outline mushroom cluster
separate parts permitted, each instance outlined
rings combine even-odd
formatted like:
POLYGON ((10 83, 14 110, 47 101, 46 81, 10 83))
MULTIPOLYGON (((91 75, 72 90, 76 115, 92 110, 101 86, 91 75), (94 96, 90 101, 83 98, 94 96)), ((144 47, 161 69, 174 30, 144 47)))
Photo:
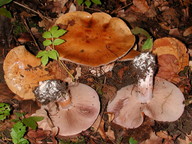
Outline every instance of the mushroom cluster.
POLYGON ((77 12, 72 12, 65 14, 61 16, 56 20, 55 25, 62 27, 60 28, 65 28, 68 32, 64 35, 59 38, 66 40, 66 42, 62 44, 54 47, 59 52, 61 59, 66 60, 80 64, 95 67, 108 64, 122 57, 128 53, 131 49, 134 44, 135 40, 134 36, 131 32, 129 28, 124 21, 119 18, 112 17, 107 14, 102 12, 98 12, 91 14, 87 12, 79 11, 75 11, 77 12))
POLYGON ((51 130, 53 126, 54 127, 57 127, 59 130, 58 134, 61 136, 70 136, 75 135, 89 128, 95 121, 100 111, 100 103, 99 98, 95 90, 88 86, 84 84, 79 83, 74 85, 69 85, 67 88, 65 83, 58 80, 47 80, 42 82, 41 82, 39 86, 35 89, 35 94, 37 98, 40 102, 46 102, 50 100, 51 99, 52 100, 49 104, 42 105, 41 109, 37 111, 34 115, 39 116, 43 116, 45 119, 42 121, 38 122, 39 128, 41 128, 45 130, 51 130))
POLYGON ((131 85, 124 87, 118 91, 116 97, 108 104, 107 111, 115 114, 115 118, 114 118, 113 122, 124 127, 129 128, 137 128, 142 124, 144 115, 143 113, 153 119, 159 121, 167 121, 169 122, 177 120, 182 114, 184 110, 184 106, 183 101, 184 101, 184 97, 181 91, 173 84, 161 78, 156 77, 153 83, 154 75, 155 58, 149 53, 143 53, 139 56, 133 60, 133 65, 138 72, 138 85, 131 85))

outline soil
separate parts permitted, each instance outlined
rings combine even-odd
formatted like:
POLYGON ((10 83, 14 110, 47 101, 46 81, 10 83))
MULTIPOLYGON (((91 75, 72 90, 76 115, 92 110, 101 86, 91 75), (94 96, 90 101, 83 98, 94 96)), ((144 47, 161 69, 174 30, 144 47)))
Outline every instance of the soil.
MULTIPOLYGON (((3 63, 7 53, 13 48, 19 45, 25 45, 28 50, 35 55, 36 55, 39 50, 45 49, 42 44, 42 32, 48 29, 52 25, 54 20, 62 13, 66 13, 73 8, 70 7, 74 5, 77 10, 86 11, 91 13, 100 11, 108 13, 112 16, 121 18, 127 23, 130 28, 139 27, 144 29, 150 33, 154 40, 163 37, 174 37, 180 40, 186 45, 190 56, 189 59, 192 60, 192 31, 186 29, 192 27, 192 2, 189 0, 182 1, 176 0, 163 1, 159 0, 152 1, 148 0, 142 0, 148 4, 147 10, 145 11, 147 5, 140 5, 140 9, 132 6, 137 5, 131 0, 103 0, 101 6, 93 4, 89 9, 85 6, 79 6, 74 0, 58 0, 54 1, 42 0, 17 0, 4 6, 12 13, 12 19, 0 16, 0 91, 0 102, 5 102, 11 104, 14 111, 27 112, 27 116, 29 116, 39 108, 39 103, 30 100, 24 101, 20 99, 8 89, 4 80, 3 63), (61 2, 67 2, 61 6, 61 2)), ((160 139, 160 143, 176 143, 180 144, 182 139, 187 144, 192 141, 192 126, 192 104, 190 103, 186 105, 183 115, 176 122, 158 122, 145 117, 143 124, 138 128, 128 130, 109 121, 110 116, 106 111, 106 106, 109 100, 112 100, 115 96, 116 92, 123 87, 128 85, 137 83, 136 71, 132 67, 131 61, 119 62, 121 61, 116 61, 112 70, 103 74, 100 76, 96 76, 89 71, 90 67, 79 65, 69 62, 64 62, 73 75, 77 74, 76 68, 81 67, 81 74, 78 79, 79 82, 87 84, 96 90, 100 97, 101 103, 101 112, 100 114, 104 122, 102 128, 103 132, 96 132, 89 129, 74 137, 60 137, 49 132, 38 129, 37 131, 28 130, 29 135, 24 136, 32 143, 36 143, 40 141, 44 143, 50 142, 55 143, 60 140, 71 143, 104 144, 128 144, 131 137, 141 143, 151 138, 151 133, 155 133, 156 135, 154 144, 160 139), (32 137, 38 132, 42 134, 42 138, 32 137), (105 135, 110 130, 110 135, 105 135), (84 142, 80 142, 82 137, 84 142), (162 136, 165 131, 166 134, 162 136)), ((12 143, 10 139, 10 130, 13 124, 11 121, 4 121, 0 123, 0 143, 12 143)), ((190 100, 192 93, 191 85, 183 86, 183 85, 179 87, 184 87, 185 100, 190 100)), ((141 51, 142 43, 147 38, 141 35, 136 35, 136 42, 138 45, 138 51, 141 51)), ((192 80, 192 75, 189 69, 189 73, 185 73, 186 78, 190 83, 192 80)))

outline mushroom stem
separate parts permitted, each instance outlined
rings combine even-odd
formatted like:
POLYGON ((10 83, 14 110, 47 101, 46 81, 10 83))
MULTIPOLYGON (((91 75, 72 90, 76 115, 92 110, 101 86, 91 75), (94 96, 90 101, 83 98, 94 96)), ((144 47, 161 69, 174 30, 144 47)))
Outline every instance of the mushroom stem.
POLYGON ((155 63, 155 58, 151 53, 147 52, 148 53, 143 53, 136 57, 133 61, 133 65, 136 70, 137 74, 138 81, 137 86, 137 96, 138 100, 142 103, 148 103, 152 99, 153 87, 153 83, 155 68, 156 64, 155 63))
POLYGON ((72 101, 70 100, 72 100, 69 92, 68 91, 65 95, 65 97, 62 97, 57 100, 57 104, 62 108, 66 108, 71 105, 72 101))
POLYGON ((137 88, 138 94, 137 96, 141 103, 148 103, 152 98, 153 84, 154 72, 151 67, 150 69, 149 67, 149 71, 144 79, 140 78, 142 79, 138 79, 137 88))

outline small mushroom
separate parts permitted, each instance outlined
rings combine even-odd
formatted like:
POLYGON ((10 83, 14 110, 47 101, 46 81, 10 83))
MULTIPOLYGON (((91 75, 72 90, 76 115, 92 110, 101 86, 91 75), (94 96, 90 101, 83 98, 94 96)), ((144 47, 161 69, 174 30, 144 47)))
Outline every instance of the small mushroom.
MULTIPOLYGON (((52 122, 52 127, 58 127, 59 129, 59 135, 64 136, 70 136, 75 135, 87 129, 94 123, 98 116, 100 109, 100 103, 99 98, 95 90, 88 86, 84 84, 79 83, 74 85, 70 85, 67 89, 63 83, 57 80, 46 80, 48 81, 43 81, 40 86, 36 88, 35 92, 38 100, 43 99, 43 102, 46 98, 50 99, 50 96, 54 97, 55 101, 56 102, 53 101, 45 105, 43 105, 36 115, 40 116, 44 116, 46 115, 40 113, 41 110, 44 114, 46 110, 50 119, 52 122), (63 86, 63 90, 61 90, 62 85, 63 86), (42 95, 46 96, 43 98, 42 95)), ((47 125, 48 121, 44 121, 39 123, 39 127, 44 129, 45 130, 50 130, 50 127, 45 127, 43 126, 47 125)))
POLYGON ((154 41, 153 52, 153 53, 157 55, 158 62, 159 66, 159 69, 157 75, 158 76, 165 79, 175 83, 179 82, 179 78, 178 74, 182 69, 183 71, 184 67, 189 65, 189 56, 187 53, 187 49, 185 45, 180 41, 174 38, 170 37, 163 37, 165 38, 160 38, 154 41), (169 64, 169 65, 167 64, 168 62, 169 64))
POLYGON ((66 60, 80 64, 90 66, 97 67, 103 65, 108 64, 120 58, 129 52, 133 45, 134 45, 135 39, 134 35, 131 32, 129 28, 124 21, 119 18, 112 17, 107 14, 102 12, 98 12, 91 14, 85 12, 79 11, 75 11, 77 12, 72 12, 65 14, 61 16, 56 20, 55 24, 62 28, 66 28, 68 32, 64 35, 59 37, 67 41, 62 44, 54 47, 59 52, 61 59, 66 60))
POLYGON ((133 66, 138 70, 138 85, 130 85, 123 88, 118 91, 116 97, 108 104, 107 111, 109 112, 113 112, 115 115, 113 122, 124 127, 129 128, 137 128, 142 124, 143 120, 143 113, 153 119, 159 121, 167 121, 169 122, 177 120, 182 114, 184 110, 184 106, 183 101, 184 101, 184 97, 181 91, 173 84, 161 78, 156 77, 153 84, 154 65, 155 59, 150 53, 142 53, 141 55, 135 58, 133 62, 133 66))
POLYGON ((37 58, 28 51, 26 49, 24 46, 20 46, 13 48, 7 55, 3 63, 4 77, 6 82, 10 90, 12 91, 23 99, 27 100, 28 99, 35 99, 34 92, 33 94, 33 90, 37 85, 38 87, 38 82, 41 81, 49 79, 64 79, 66 74, 64 74, 64 73, 58 65, 57 63, 53 62, 46 66, 42 66, 41 63, 40 59, 37 58))

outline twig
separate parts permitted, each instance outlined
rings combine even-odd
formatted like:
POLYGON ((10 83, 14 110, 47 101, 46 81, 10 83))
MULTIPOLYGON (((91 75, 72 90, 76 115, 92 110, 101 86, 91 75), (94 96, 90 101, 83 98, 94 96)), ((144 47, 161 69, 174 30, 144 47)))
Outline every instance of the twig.
POLYGON ((39 51, 41 50, 35 38, 28 25, 25 19, 22 17, 23 18, 23 22, 26 27, 27 30, 30 34, 35 44, 39 51))
POLYGON ((47 19, 49 22, 50 20, 48 17, 44 16, 39 12, 32 9, 26 6, 15 1, 12 2, 14 3, 29 10, 39 15, 39 17, 41 17, 43 19, 47 19))

